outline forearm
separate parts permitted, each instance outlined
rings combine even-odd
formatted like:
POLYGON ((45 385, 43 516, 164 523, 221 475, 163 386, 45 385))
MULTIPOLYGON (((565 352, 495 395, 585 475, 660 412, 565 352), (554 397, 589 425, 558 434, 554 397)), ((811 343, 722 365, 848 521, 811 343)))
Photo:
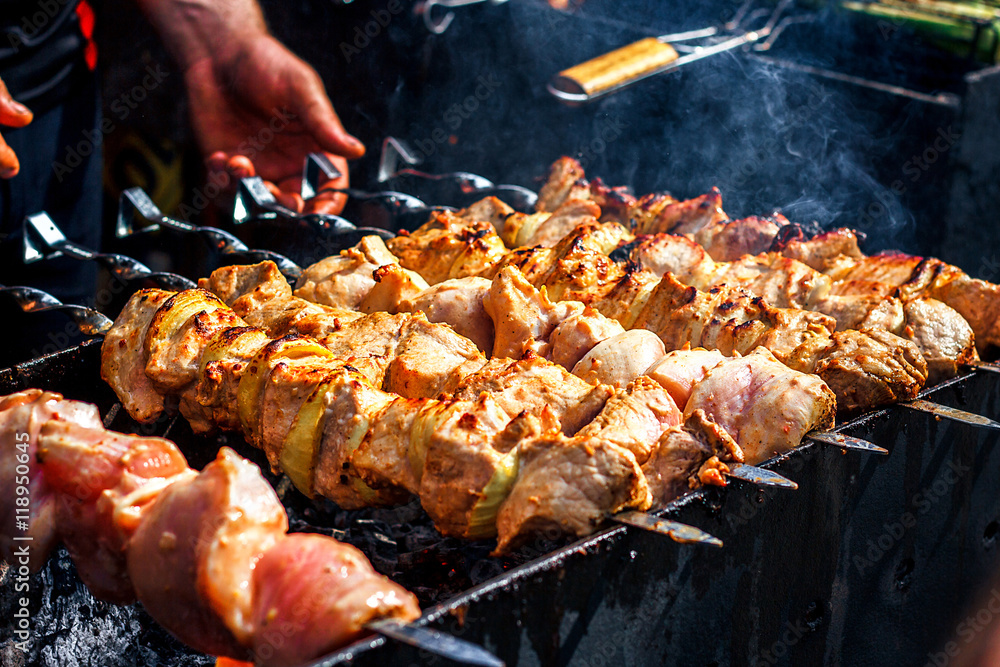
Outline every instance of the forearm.
POLYGON ((201 60, 211 60, 217 68, 227 69, 248 43, 268 33, 262 12, 256 0, 135 0, 137 4, 160 35, 169 51, 185 71, 201 60))

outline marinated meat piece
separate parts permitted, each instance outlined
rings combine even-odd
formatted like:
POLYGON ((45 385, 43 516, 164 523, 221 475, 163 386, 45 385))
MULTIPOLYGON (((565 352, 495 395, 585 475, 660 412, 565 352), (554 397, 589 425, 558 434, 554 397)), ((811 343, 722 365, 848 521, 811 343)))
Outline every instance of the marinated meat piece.
POLYGON ((915 343, 927 364, 928 383, 932 384, 957 375, 961 370, 962 365, 978 361, 973 331, 968 322, 957 312, 940 301, 928 298, 919 298, 907 302, 903 307, 906 321, 905 336, 915 343))
POLYGON ((494 266, 507 251, 503 243, 490 222, 470 221, 449 212, 434 213, 428 222, 410 234, 402 234, 388 242, 388 246, 403 267, 417 272, 431 285, 450 279, 483 274, 494 266))
POLYGON ((27 566, 33 573, 39 570, 57 540, 57 502, 50 482, 43 474, 38 462, 39 434, 43 426, 51 420, 60 420, 87 428, 101 428, 100 417, 95 406, 64 400, 60 394, 32 389, 0 397, 0 472, 6 480, 3 493, 0 497, 0 560, 12 565, 21 559, 14 557, 15 551, 22 543, 14 537, 27 537, 31 540, 27 566), (19 509, 14 491, 15 482, 29 491, 31 502, 28 507, 19 509), (28 530, 16 530, 18 519, 28 521, 28 530), (19 466, 28 466, 27 475, 18 473, 19 466))
POLYGON ((504 229, 505 220, 511 215, 515 213, 514 209, 495 196, 488 196, 455 213, 458 217, 475 222, 488 222, 493 225, 498 234, 504 229))
POLYGON ((917 347, 911 342, 887 332, 877 330, 859 331, 850 330, 833 333, 833 346, 818 359, 813 371, 829 385, 837 395, 837 407, 846 412, 863 409, 870 406, 915 399, 927 378, 927 366, 917 347))
POLYGON ((363 237, 357 245, 343 251, 338 255, 327 257, 304 269, 296 285, 295 296, 320 304, 353 310, 357 308, 375 284, 372 272, 384 265, 397 263, 396 257, 389 251, 381 237, 373 235, 363 237))
POLYGON ((517 246, 531 246, 540 245, 546 247, 553 247, 564 237, 578 227, 582 225, 598 223, 597 219, 601 214, 601 209, 596 203, 586 200, 570 200, 561 205, 531 234, 526 236, 519 233, 517 237, 517 246))
POLYGON ((211 654, 244 657, 242 646, 252 631, 253 613, 252 579, 255 565, 262 555, 282 538, 288 527, 284 509, 270 486, 252 464, 241 459, 227 448, 222 448, 217 459, 196 476, 176 482, 162 491, 135 531, 128 548, 128 571, 138 598, 153 618, 186 644, 211 654))
POLYGON ((411 457, 422 461, 419 492, 421 504, 442 534, 470 538, 491 537, 496 534, 496 515, 501 503, 506 498, 517 475, 517 453, 514 449, 518 442, 539 432, 544 428, 553 429, 554 425, 546 414, 544 421, 523 413, 512 421, 508 413, 488 394, 481 394, 473 400, 450 402, 434 415, 427 415, 431 423, 417 424, 411 436, 411 457))
POLYGON ((539 192, 536 208, 539 212, 553 212, 566 201, 572 199, 583 199, 589 197, 589 189, 585 179, 585 173, 578 161, 568 157, 562 157, 552 164, 545 184, 539 192))
POLYGON ((505 267, 496 275, 483 301, 483 309, 492 318, 495 334, 493 355, 503 357, 518 358, 526 351, 530 350, 567 368, 572 368, 582 356, 600 341, 624 331, 619 324, 576 302, 565 301, 554 303, 542 292, 533 287, 515 267, 505 267))
POLYGON ((669 427, 679 425, 682 420, 681 412, 666 390, 648 377, 639 377, 610 398, 596 418, 577 433, 578 436, 593 436, 613 443, 632 452, 640 466, 647 461, 664 431, 669 427))
POLYGON ((119 396, 123 406, 132 418, 141 423, 147 423, 156 419, 164 410, 164 399, 144 372, 146 360, 144 349, 147 331, 155 313, 175 293, 161 290, 150 289, 139 291, 130 299, 106 334, 101 353, 101 376, 119 396))
POLYGON ((394 313, 409 310, 402 305, 418 296, 429 288, 427 282, 415 272, 403 268, 398 264, 386 264, 375 270, 373 276, 375 284, 357 307, 363 313, 385 312, 394 313))
POLYGON ((790 223, 781 214, 776 214, 772 217, 763 218, 754 216, 734 221, 722 222, 704 227, 694 234, 694 240, 706 250, 713 260, 720 262, 733 261, 745 255, 755 255, 768 251, 779 230, 790 223))
POLYGON ((257 563, 253 575, 252 583, 255 600, 252 621, 256 629, 251 647, 257 659, 268 665, 302 665, 316 660, 369 634, 366 625, 381 619, 394 619, 407 623, 421 616, 415 596, 375 571, 365 556, 355 548, 322 535, 310 534, 291 534, 266 551, 257 563), (287 639, 279 643, 272 640, 277 635, 287 639), (289 627, 295 631, 289 636, 289 627))
POLYGON ((179 293, 169 298, 155 313, 147 330, 144 351, 146 361, 145 374, 157 390, 166 393, 181 393, 197 380, 202 352, 216 335, 228 329, 246 324, 216 296, 204 290, 196 289, 179 293))
POLYGON ((713 188, 710 192, 690 200, 670 202, 663 206, 652 220, 644 220, 642 225, 632 228, 637 235, 642 234, 671 233, 676 234, 693 234, 706 227, 717 224, 728 219, 722 208, 722 198, 718 188, 713 188))
POLYGON ((647 369, 665 355, 665 349, 663 343, 655 333, 642 329, 624 331, 607 339, 592 348, 573 369, 573 374, 593 384, 604 384, 617 388, 624 387, 637 378, 645 374, 647 369))
POLYGON ((430 322, 448 324, 456 333, 469 339, 487 356, 492 356, 494 344, 494 323, 484 305, 484 300, 492 285, 491 281, 477 276, 447 280, 400 301, 398 310, 404 312, 422 312, 430 322))
POLYGON ((661 507, 692 489, 706 484, 725 486, 726 482, 723 473, 730 471, 725 462, 743 462, 743 451, 725 430, 706 416, 704 410, 696 409, 687 416, 683 425, 667 429, 661 436, 650 458, 643 464, 642 469, 650 489, 653 507, 661 507), (706 469, 715 474, 705 474, 706 469))
POLYGON ((515 484, 500 508, 497 518, 498 542, 495 553, 502 554, 518 547, 533 535, 557 536, 562 535, 581 536, 589 534, 609 516, 625 509, 646 510, 651 504, 651 496, 645 477, 631 452, 608 441, 595 437, 578 436, 571 438, 557 433, 538 436, 524 441, 518 446, 519 468, 515 484))
POLYGON ((529 352, 521 360, 492 359, 480 371, 462 379, 451 393, 458 400, 474 400, 484 392, 488 393, 511 419, 523 411, 539 417, 546 408, 556 418, 563 433, 572 434, 594 419, 614 392, 611 388, 603 385, 593 386, 571 374, 563 368, 529 352))
POLYGON ((96 597, 119 604, 128 604, 136 600, 126 561, 126 546, 161 490, 170 484, 194 475, 183 456, 172 442, 159 438, 142 438, 105 431, 98 419, 92 423, 85 425, 67 421, 52 420, 42 423, 38 438, 38 456, 47 484, 52 487, 59 535, 76 564, 78 575, 96 597))
POLYGON ((694 387, 683 411, 686 419, 700 408, 706 416, 726 430, 740 446, 748 463, 756 464, 797 445, 809 431, 833 427, 837 406, 835 393, 816 376, 789 370, 766 349, 760 347, 744 357, 726 359, 707 371, 703 380, 694 387))

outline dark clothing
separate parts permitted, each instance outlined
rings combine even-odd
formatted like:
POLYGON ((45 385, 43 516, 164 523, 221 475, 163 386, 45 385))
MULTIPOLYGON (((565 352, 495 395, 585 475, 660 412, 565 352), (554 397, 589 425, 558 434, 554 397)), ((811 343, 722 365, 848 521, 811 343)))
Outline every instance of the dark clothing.
POLYGON ((15 99, 29 106, 36 115, 32 123, 23 129, 0 128, 0 132, 19 157, 21 172, 12 179, 0 181, 0 230, 3 234, 0 284, 36 286, 69 303, 92 303, 94 296, 97 271, 95 264, 64 258, 23 266, 20 260, 24 216, 41 211, 47 212, 69 239, 94 250, 99 247, 101 236, 102 170, 99 91, 96 77, 87 62, 88 39, 78 11, 78 0, 0 1, 0 74, 15 99))

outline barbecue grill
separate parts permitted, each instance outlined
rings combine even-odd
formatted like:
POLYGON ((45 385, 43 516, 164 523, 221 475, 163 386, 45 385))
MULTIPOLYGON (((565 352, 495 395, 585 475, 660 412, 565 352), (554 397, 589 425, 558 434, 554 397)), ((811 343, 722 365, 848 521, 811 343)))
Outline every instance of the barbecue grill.
MULTIPOLYGON (((799 490, 763 489, 735 480, 724 490, 702 489, 670 504, 663 514, 723 539, 723 550, 678 544, 659 535, 619 526, 571 543, 540 538, 506 559, 489 557, 490 545, 441 538, 416 504, 390 510, 340 511, 332 505, 307 501, 279 477, 270 476, 289 512, 292 530, 323 532, 360 547, 379 570, 416 593, 426 611, 419 623, 485 646, 508 664, 666 664, 670 665, 805 664, 921 664, 956 632, 968 599, 999 565, 996 541, 1000 526, 999 432, 892 406, 837 425, 838 432, 867 439, 890 450, 888 458, 807 444, 765 465, 799 483, 799 490)), ((63 550, 33 580, 34 661, 45 664, 211 664, 212 660, 189 651, 159 629, 138 606, 121 608, 95 601, 78 581, 63 550)), ((263 252, 280 252, 301 265, 353 245, 364 231, 336 218, 296 216, 273 205, 257 182, 243 182, 232 228, 242 247, 212 230, 174 228, 134 191, 119 222, 122 233, 159 222, 159 231, 137 231, 121 245, 138 254, 168 237, 206 246, 174 269, 193 279, 218 265, 259 260, 263 252)), ((109 428, 166 436, 178 442, 193 466, 202 467, 224 443, 260 465, 267 461, 238 436, 196 437, 181 418, 142 426, 131 421, 99 378, 99 339, 24 361, 0 373, 1 393, 37 386, 98 404, 109 428)), ((443 50, 457 48, 497 15, 517 26, 553 16, 566 28, 602 17, 553 15, 546 5, 512 1, 501 7, 457 9, 453 23, 438 39, 443 50)), ((501 158, 480 170, 485 143, 424 157, 420 168, 439 173, 461 169, 482 171, 498 182, 528 185, 550 155, 501 158)), ((1000 420, 1000 377, 979 369, 925 391, 922 398, 1000 420)), ((961 108, 865 88, 864 94, 880 97, 883 110, 906 107, 908 116, 932 124, 976 115, 969 100, 992 91, 991 73, 979 72, 963 92, 961 108)), ((589 169, 611 181, 659 181, 661 170, 624 137, 593 159, 589 169)), ((315 665, 433 664, 441 659, 381 637, 355 645, 315 665)), ((417 204, 401 209, 385 197, 357 192, 346 218, 385 229, 412 225, 417 204)), ((460 206, 469 202, 432 184, 410 172, 383 183, 373 174, 366 193, 393 186, 424 203, 460 206)), ((581 112, 599 134, 601 114, 623 113, 643 94, 636 88, 608 98, 598 110, 554 112, 559 119, 581 112)), ((169 277, 114 258, 139 274, 117 275, 125 284, 116 296, 169 277)), ((573 62, 542 62, 531 69, 519 66, 508 71, 531 77, 541 97, 547 77, 573 62)), ((593 56, 637 33, 631 22, 587 45, 593 56)), ((11 575, 4 571, 0 605, 6 615, 15 607, 11 575)), ((930 247, 943 241, 958 249, 959 227, 917 241, 930 247)), ((495 120, 492 111, 469 119, 461 133, 471 133, 495 120)), ((36 324, 41 314, 11 310, 18 323, 36 324)), ((677 191, 694 188, 699 175, 674 180, 677 191)), ((952 189, 976 177, 950 173, 952 189)), ((654 87, 649 106, 662 105, 663 89, 654 87)), ((682 75, 681 88, 696 85, 696 73, 682 75)), ((759 201, 741 202, 738 189, 731 200, 759 211, 759 201)), ((431 124, 438 117, 424 106, 418 115, 431 124)), ((797 77, 822 76, 788 67, 797 77)), ((975 273, 978 251, 974 262, 956 260, 975 273)), ((0 642, 10 638, 10 626, 0 629, 0 642)), ((400 135, 420 140, 420 128, 400 135)), ((741 182, 748 190, 764 175, 741 182)))

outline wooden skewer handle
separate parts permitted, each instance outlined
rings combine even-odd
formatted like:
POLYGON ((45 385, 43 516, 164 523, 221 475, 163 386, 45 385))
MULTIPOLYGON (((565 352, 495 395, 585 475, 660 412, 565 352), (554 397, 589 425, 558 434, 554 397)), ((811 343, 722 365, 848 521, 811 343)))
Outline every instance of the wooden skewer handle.
POLYGON ((676 50, 669 44, 658 41, 655 37, 649 37, 620 48, 565 70, 556 75, 554 83, 561 89, 569 93, 595 95, 614 86, 628 82, 672 62, 678 58, 676 50))

